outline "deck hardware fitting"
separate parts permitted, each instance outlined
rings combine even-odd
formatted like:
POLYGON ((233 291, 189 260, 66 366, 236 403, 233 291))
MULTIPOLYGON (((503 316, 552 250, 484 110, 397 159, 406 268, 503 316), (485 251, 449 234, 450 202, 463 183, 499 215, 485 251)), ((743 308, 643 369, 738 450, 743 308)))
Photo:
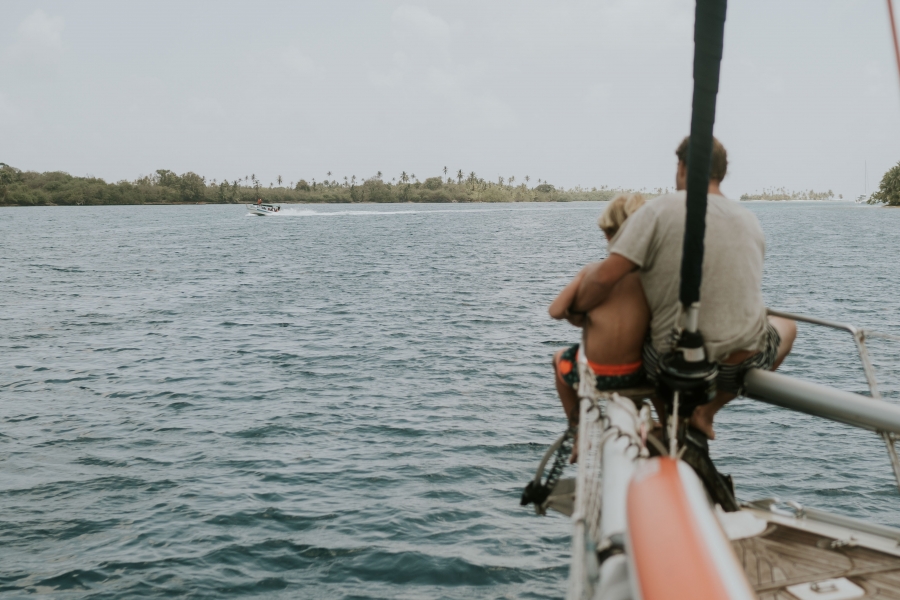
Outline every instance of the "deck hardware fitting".
POLYGON ((795 585, 790 586, 786 588, 789 593, 800 600, 850 600, 865 596, 865 590, 854 583, 845 577, 825 580, 795 585))
POLYGON ((794 501, 787 501, 786 504, 792 508, 793 508, 795 512, 794 516, 799 519, 806 516, 806 512, 804 507, 800 504, 794 501))

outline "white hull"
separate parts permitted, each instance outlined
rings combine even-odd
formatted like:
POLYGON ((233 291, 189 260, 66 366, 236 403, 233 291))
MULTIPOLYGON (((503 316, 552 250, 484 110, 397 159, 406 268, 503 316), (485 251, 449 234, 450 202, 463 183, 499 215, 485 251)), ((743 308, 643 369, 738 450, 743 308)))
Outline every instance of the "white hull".
POLYGON ((276 207, 271 205, 246 205, 248 212, 255 215, 262 216, 268 216, 276 214, 280 211, 280 207, 276 207))

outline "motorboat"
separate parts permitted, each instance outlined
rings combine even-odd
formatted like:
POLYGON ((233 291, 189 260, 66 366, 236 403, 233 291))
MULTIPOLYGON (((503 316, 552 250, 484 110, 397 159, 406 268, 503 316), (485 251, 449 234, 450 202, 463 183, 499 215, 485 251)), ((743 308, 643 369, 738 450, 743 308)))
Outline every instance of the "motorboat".
MULTIPOLYGON (((900 598, 900 529, 773 498, 737 501, 730 478, 720 475, 685 423, 694 408, 712 399, 717 365, 706 360, 699 323, 708 170, 723 42, 726 0, 696 0, 694 90, 687 183, 687 212, 679 298, 683 316, 675 348, 662 359, 659 380, 653 388, 597 391, 593 372, 583 353, 579 353, 579 419, 549 447, 522 496, 521 505, 533 504, 538 515, 551 509, 571 517, 572 539, 567 600, 714 600, 730 599, 801 600, 849 600, 857 598, 900 598), (578 460, 575 478, 561 477, 576 443, 578 460)), ((824 319, 770 310, 768 314, 845 332, 853 337, 870 395, 857 394, 778 373, 752 369, 743 376, 744 397, 871 432, 882 439, 897 484, 900 489, 900 461, 894 443, 900 436, 900 407, 882 399, 865 340, 879 337, 900 342, 899 337, 824 319)), ((900 67, 900 50, 891 5, 888 1, 895 52, 900 67)))
POLYGON ((270 204, 247 204, 247 209, 250 214, 261 216, 273 215, 279 212, 282 207, 270 204))

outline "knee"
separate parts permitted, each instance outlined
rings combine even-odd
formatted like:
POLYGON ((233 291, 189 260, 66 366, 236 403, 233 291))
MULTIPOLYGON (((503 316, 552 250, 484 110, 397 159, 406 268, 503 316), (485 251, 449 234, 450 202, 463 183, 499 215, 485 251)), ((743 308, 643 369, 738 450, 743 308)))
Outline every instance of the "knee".
POLYGON ((782 345, 789 350, 796 338, 797 332, 797 326, 794 320, 771 316, 769 318, 771 324, 778 332, 782 342, 782 345))
POLYGON ((564 350, 560 350, 554 354, 552 358, 551 363, 555 370, 558 366, 558 364, 564 350))
POLYGON ((797 332, 797 325, 795 321, 791 320, 784 320, 782 327, 783 329, 781 335, 782 338, 788 351, 790 350, 796 338, 797 332))

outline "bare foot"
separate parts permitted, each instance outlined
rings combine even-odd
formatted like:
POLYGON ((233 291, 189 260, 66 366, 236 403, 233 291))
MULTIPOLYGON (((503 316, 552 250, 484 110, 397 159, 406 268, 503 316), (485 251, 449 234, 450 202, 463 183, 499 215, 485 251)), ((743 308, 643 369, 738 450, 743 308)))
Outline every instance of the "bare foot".
POLYGON ((577 463, 578 457, 578 433, 576 432, 574 437, 572 449, 569 462, 571 464, 577 463))
POLYGON ((689 424, 703 433, 711 440, 715 440, 715 433, 713 427, 713 417, 716 410, 710 410, 710 405, 702 405, 695 409, 689 421, 689 424))

